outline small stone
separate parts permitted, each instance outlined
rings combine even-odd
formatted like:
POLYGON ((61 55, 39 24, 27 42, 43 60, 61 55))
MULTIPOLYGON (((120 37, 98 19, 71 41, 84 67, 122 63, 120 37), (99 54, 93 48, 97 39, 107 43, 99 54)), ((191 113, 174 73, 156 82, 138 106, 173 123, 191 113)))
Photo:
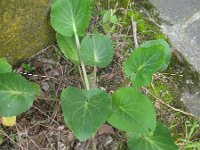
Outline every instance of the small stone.
POLYGON ((41 87, 44 91, 48 91, 49 87, 50 87, 48 83, 46 82, 41 82, 41 87))

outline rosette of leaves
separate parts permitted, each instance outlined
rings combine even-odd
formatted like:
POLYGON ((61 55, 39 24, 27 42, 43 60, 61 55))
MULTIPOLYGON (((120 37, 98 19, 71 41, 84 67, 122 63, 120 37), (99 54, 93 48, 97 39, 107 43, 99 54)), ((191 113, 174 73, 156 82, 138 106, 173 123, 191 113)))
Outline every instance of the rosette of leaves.
MULTIPOLYGON (((63 112, 65 121, 67 125, 81 142, 89 139, 102 124, 107 121, 115 127, 126 132, 129 142, 129 147, 133 150, 132 143, 133 143, 142 137, 149 137, 149 139, 155 139, 151 135, 157 136, 157 130, 156 115, 152 104, 146 96, 145 96, 136 88, 131 87, 118 89, 112 96, 112 101, 109 94, 97 87, 90 88, 86 86, 86 90, 73 87, 64 88, 61 94, 61 105, 63 112), (128 136, 132 133, 135 133, 140 136, 136 137, 128 136)), ((91 67, 97 67, 102 68, 108 66, 112 60, 114 55, 114 51, 112 41, 105 35, 96 33, 89 36, 84 36, 86 28, 88 27, 90 16, 90 0, 53 0, 51 7, 51 23, 57 34, 57 43, 65 57, 77 65, 81 65, 84 78, 88 75, 84 67, 85 64, 91 67), (83 41, 79 42, 80 38, 83 41)), ((170 51, 163 41, 151 41, 134 50, 130 57, 128 58, 124 64, 124 71, 126 75, 130 77, 133 83, 136 87, 140 87, 150 84, 153 74, 158 71, 167 67, 170 57, 170 51)), ((165 136, 164 139, 172 141, 170 136, 161 134, 161 136, 165 136)), ((105 21, 108 18, 104 18, 105 21)))
MULTIPOLYGON (((53 27, 57 33, 56 37, 58 45, 63 53, 65 57, 75 64, 84 67, 83 63, 91 67, 105 67, 109 65, 114 55, 114 51, 112 41, 106 36, 102 34, 94 34, 91 36, 85 36, 80 43, 78 38, 84 36, 86 28, 88 27, 90 16, 90 0, 53 0, 51 7, 51 23, 53 27)), ((61 103, 63 111, 65 121, 68 126, 73 132, 78 139, 82 141, 86 140, 91 137, 102 124, 106 121, 108 116, 111 111, 112 106, 111 102, 111 98, 109 94, 99 88, 92 88, 87 90, 70 87, 62 90, 61 97, 61 103)))

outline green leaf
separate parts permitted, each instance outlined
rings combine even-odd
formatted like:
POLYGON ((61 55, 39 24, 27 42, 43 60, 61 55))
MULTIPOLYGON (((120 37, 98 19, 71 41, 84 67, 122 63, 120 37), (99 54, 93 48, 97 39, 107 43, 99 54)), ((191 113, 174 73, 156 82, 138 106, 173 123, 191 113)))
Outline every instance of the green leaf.
POLYGON ((103 24, 108 23, 109 23, 109 22, 111 15, 111 10, 109 10, 105 11, 105 14, 103 16, 103 24))
POLYGON ((6 58, 0 58, 0 73, 2 73, 11 72, 12 70, 12 66, 7 62, 6 58))
POLYGON ((111 99, 109 95, 104 91, 96 88, 93 88, 88 91, 86 91, 76 88, 71 87, 66 89, 65 88, 62 92, 61 97, 61 103, 64 115, 64 117, 65 121, 68 126, 73 132, 76 137, 77 138, 82 141, 84 141, 91 137, 94 132, 105 122, 110 112, 112 107, 111 103, 111 99))
POLYGON ((57 41, 60 48, 65 57, 71 61, 76 64, 80 64, 78 56, 78 51, 76 45, 76 44, 74 36, 70 37, 67 37, 62 35, 58 33, 57 32, 56 37, 57 41))
POLYGON ((29 82, 27 80, 16 73, 15 73, 9 72, 11 73, 4 73, 0 74, 0 116, 8 117, 15 116, 16 116, 24 112, 29 109, 32 105, 35 97, 39 92, 39 87, 37 84, 29 82))
POLYGON ((164 46, 165 52, 165 57, 164 61, 165 60, 162 65, 160 69, 160 70, 164 70, 167 69, 168 66, 170 62, 171 57, 171 53, 169 44, 164 40, 162 39, 157 39, 159 40, 155 40, 147 41, 140 45, 140 47, 146 47, 146 48, 150 47, 154 45, 160 45, 164 46))
POLYGON ((127 88, 121 88, 114 93, 112 97, 113 103, 113 109, 108 119, 108 122, 115 127, 121 130, 129 132, 133 131, 137 131, 139 133, 145 133, 153 132, 156 126, 156 117, 155 112, 153 106, 147 97, 146 97, 142 94, 136 89, 129 87, 125 87, 127 88))
POLYGON ((112 41, 106 36, 102 34, 95 34, 91 37, 88 36, 84 37, 84 38, 81 43, 80 56, 82 61, 86 64, 92 67, 97 66, 102 68, 108 66, 109 64, 112 60, 114 55, 114 51, 112 41))
POLYGON ((157 126, 153 134, 154 135, 140 135, 136 133, 128 133, 128 146, 130 149, 131 150, 178 150, 178 148, 174 143, 171 136, 169 131, 167 127, 161 124, 157 124, 157 126))
POLYGON ((144 47, 140 47, 135 49, 132 53, 130 57, 125 61, 124 66, 124 70, 125 74, 131 77, 131 80, 135 86, 140 87, 147 85, 151 83, 152 77, 155 72, 159 70, 163 63, 164 62, 165 50, 164 46, 160 45, 154 45, 146 48, 144 47))
POLYGON ((118 19, 116 15, 114 15, 110 17, 110 22, 114 24, 118 24, 119 20, 118 22, 118 19))
POLYGON ((53 27, 57 32, 61 34, 69 37, 73 36, 74 33, 76 33, 80 36, 83 36, 85 32, 85 30, 88 26, 90 17, 90 0, 52 0, 51 9, 51 23, 53 27))

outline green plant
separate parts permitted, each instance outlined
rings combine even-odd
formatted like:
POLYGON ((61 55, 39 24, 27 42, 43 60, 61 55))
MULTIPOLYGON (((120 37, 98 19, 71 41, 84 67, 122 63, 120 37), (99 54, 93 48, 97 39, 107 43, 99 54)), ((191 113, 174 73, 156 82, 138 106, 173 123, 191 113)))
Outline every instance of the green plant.
POLYGON ((175 150, 179 148, 174 144, 169 131, 164 125, 156 122, 156 115, 152 104, 145 95, 140 92, 139 88, 150 84, 152 79, 153 74, 160 70, 166 69, 169 63, 171 54, 169 46, 165 41, 161 40, 150 41, 146 42, 134 50, 128 59, 124 62, 124 71, 126 75, 130 77, 134 87, 124 87, 120 88, 112 94, 112 99, 107 92, 97 87, 96 86, 96 73, 97 67, 102 68, 108 66, 114 55, 114 51, 112 41, 106 35, 94 33, 91 36, 85 35, 85 31, 88 26, 91 14, 90 9, 90 0, 52 0, 51 9, 51 23, 57 34, 56 36, 58 44, 65 57, 71 61, 79 67, 80 75, 82 78, 84 89, 80 89, 75 87, 69 87, 63 90, 61 94, 61 104, 66 124, 72 130, 74 134, 80 141, 84 141, 93 136, 94 136, 96 130, 106 121, 115 127, 126 132, 128 141, 128 145, 130 149, 141 150, 162 150, 175 150), (85 64, 94 68, 94 80, 93 87, 89 84, 85 64))
POLYGON ((194 135, 198 133, 199 133, 199 125, 196 121, 192 122, 191 123, 188 119, 185 123, 186 131, 185 129, 186 133, 185 137, 184 139, 180 139, 183 144, 183 146, 181 146, 181 149, 184 150, 188 150, 192 149, 199 150, 200 148, 200 143, 195 141, 196 140, 192 138, 196 137, 194 135))
POLYGON ((116 11, 114 8, 114 10, 110 9, 111 10, 105 10, 101 13, 103 13, 103 17, 102 21, 103 29, 105 33, 111 33, 115 32, 116 28, 116 27, 119 23, 119 20, 116 15, 114 15, 116 11))
POLYGON ((15 122, 16 118, 15 116, 19 115, 27 110, 32 106, 34 98, 39 92, 39 87, 37 84, 29 82, 27 80, 17 73, 12 72, 12 68, 10 64, 7 62, 5 58, 0 58, 0 115, 2 118, 2 123, 5 125, 9 126, 13 126, 15 122))
POLYGON ((29 73, 35 70, 35 67, 33 67, 28 63, 23 63, 22 66, 25 72, 28 73, 29 73))

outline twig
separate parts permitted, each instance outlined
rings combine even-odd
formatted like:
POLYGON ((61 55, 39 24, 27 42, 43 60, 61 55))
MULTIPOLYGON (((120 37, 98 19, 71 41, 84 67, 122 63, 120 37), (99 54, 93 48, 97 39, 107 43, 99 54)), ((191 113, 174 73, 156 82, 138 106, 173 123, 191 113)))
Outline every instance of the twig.
POLYGON ((46 116, 52 121, 58 125, 59 125, 59 123, 53 119, 48 115, 42 111, 42 110, 35 106, 33 106, 35 109, 39 111, 46 116))
MULTIPOLYGON (((35 145, 36 148, 37 146, 37 149, 40 149, 38 145, 36 144, 34 140, 32 140, 30 136, 28 134, 24 135, 29 138, 28 139, 35 145)), ((15 126, 18 133, 18 135, 20 135, 20 131, 19 131, 18 127, 22 130, 23 130, 21 126, 20 128, 20 126, 16 124, 15 126)), ((21 139, 21 136, 18 137, 21 139)))
MULTIPOLYGON (((179 112, 186 115, 199 119, 197 117, 192 114, 181 110, 173 107, 170 105, 166 103, 160 98, 157 96, 156 96, 150 92, 146 87, 145 89, 146 91, 157 100, 164 105, 168 107, 174 111, 179 112)), ((154 91, 155 93, 155 91, 154 87, 152 87, 154 91)))
POLYGON ((179 112, 186 115, 196 118, 198 118, 192 114, 181 110, 173 107, 161 100, 162 99, 157 98, 157 100, 168 107, 177 112, 179 112))
POLYGON ((0 131, 3 135, 4 135, 12 142, 21 148, 21 150, 25 150, 25 148, 16 142, 7 134, 1 130, 0 131))
POLYGON ((49 101, 61 101, 57 98, 45 97, 43 97, 37 96, 36 99, 44 100, 49 101))
POLYGON ((144 11, 145 13, 148 18, 147 19, 151 22, 155 24, 155 25, 161 29, 163 28, 150 16, 150 15, 146 9, 144 9, 144 11))
POLYGON ((133 32, 134 43, 136 48, 138 47, 137 33, 137 26, 135 20, 134 22, 134 18, 132 14, 131 19, 133 32))

